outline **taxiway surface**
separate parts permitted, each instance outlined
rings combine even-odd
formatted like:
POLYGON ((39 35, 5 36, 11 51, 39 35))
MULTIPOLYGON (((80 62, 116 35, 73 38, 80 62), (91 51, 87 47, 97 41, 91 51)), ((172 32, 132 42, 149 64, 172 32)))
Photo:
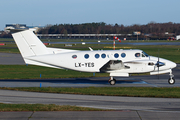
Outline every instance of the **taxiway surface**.
POLYGON ((48 119, 54 119, 61 118, 69 120, 74 119, 101 119, 105 120, 112 119, 122 119, 126 120, 130 119, 133 120, 152 119, 163 120, 167 120, 171 119, 176 120, 180 119, 179 112, 180 114, 180 99, 164 98, 152 98, 132 97, 128 97, 108 96, 104 96, 82 95, 61 94, 49 93, 42 93, 30 92, 16 91, 4 90, 0 90, 0 103, 17 104, 23 104, 21 103, 30 104, 49 104, 66 105, 70 105, 84 107, 88 107, 106 109, 111 109, 116 111, 106 111, 94 112, 96 111, 90 112, 85 111, 83 112, 72 111, 70 112, 0 112, 0 119, 10 119, 29 118, 33 120, 48 119))

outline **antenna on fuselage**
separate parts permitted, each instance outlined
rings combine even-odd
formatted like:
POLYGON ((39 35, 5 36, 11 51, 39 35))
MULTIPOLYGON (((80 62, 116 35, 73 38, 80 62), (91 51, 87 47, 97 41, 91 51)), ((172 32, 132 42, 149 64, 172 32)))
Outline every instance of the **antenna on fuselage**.
POLYGON ((92 51, 94 50, 90 47, 89 46, 90 51, 92 51))

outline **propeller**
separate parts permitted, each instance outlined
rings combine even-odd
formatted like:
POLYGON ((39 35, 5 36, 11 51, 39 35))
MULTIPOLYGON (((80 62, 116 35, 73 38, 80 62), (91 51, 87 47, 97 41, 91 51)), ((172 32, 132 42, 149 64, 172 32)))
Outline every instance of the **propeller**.
POLYGON ((158 81, 159 79, 159 66, 160 68, 159 63, 159 48, 158 50, 158 59, 157 63, 159 64, 157 64, 158 70, 158 81))
POLYGON ((158 60, 156 64, 155 63, 155 68, 157 65, 158 71, 158 80, 159 78, 159 67, 164 66, 166 64, 164 63, 159 61, 159 48, 158 51, 158 60))
POLYGON ((160 66, 159 61, 159 48, 158 50, 158 63, 157 61, 158 65, 157 64, 158 68, 158 80, 159 78, 159 66, 160 68, 159 64, 160 66))

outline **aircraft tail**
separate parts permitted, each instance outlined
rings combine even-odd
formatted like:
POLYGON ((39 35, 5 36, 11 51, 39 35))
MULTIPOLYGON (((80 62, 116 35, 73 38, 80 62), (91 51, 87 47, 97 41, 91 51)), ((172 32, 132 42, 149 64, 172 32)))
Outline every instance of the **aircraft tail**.
POLYGON ((46 47, 40 40, 33 32, 32 30, 24 30, 26 31, 15 32, 17 33, 12 33, 12 35, 18 47, 18 48, 20 51, 23 58, 26 57, 33 56, 44 55, 49 53, 46 47))

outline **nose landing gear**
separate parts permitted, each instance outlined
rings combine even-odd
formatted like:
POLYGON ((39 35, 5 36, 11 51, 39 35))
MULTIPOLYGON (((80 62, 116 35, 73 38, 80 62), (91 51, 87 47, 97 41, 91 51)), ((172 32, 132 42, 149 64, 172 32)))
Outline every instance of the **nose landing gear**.
POLYGON ((169 76, 170 74, 170 78, 168 79, 168 83, 172 85, 175 83, 174 74, 173 76, 172 71, 171 69, 169 76))
POLYGON ((173 78, 169 78, 168 83, 172 85, 175 83, 175 79, 172 77, 173 78))

